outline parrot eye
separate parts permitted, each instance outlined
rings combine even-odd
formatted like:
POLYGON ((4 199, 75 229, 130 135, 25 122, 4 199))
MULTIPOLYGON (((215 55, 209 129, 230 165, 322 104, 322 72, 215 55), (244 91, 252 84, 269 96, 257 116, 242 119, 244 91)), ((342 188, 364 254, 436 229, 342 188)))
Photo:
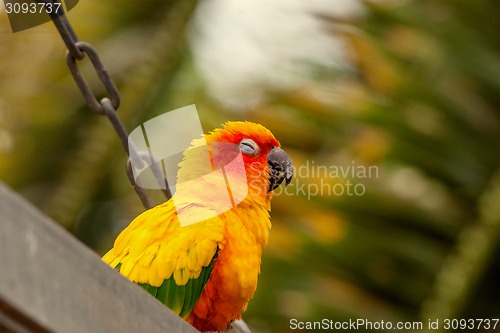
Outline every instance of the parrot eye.
POLYGON ((249 139, 243 139, 240 143, 240 150, 243 154, 253 156, 257 155, 260 151, 259 147, 253 140, 249 139))

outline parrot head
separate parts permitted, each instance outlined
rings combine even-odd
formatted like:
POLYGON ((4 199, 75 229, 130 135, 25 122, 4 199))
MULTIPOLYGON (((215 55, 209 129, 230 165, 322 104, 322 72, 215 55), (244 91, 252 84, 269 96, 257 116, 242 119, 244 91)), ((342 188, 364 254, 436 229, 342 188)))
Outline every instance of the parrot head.
MULTIPOLYGON (((262 125, 250 122, 238 122, 226 122, 222 127, 204 135, 202 139, 193 139, 192 146, 184 152, 184 159, 179 166, 177 191, 184 193, 192 191, 193 195, 189 195, 191 202, 195 201, 212 202, 216 206, 226 201, 222 195, 219 199, 218 194, 231 191, 234 205, 245 197, 263 201, 264 206, 269 204, 273 191, 284 182, 287 186, 291 181, 293 174, 293 168, 291 160, 287 153, 281 148, 280 144, 271 132, 262 125), (222 183, 220 177, 211 177, 206 175, 220 174, 222 171, 224 177, 222 183), (194 183, 203 188, 203 193, 196 188, 194 183)), ((187 194, 181 196, 187 198, 187 194)))
MULTIPOLYGON (((222 165, 227 166, 236 155, 241 154, 245 168, 245 172, 249 188, 257 193, 262 192, 268 193, 278 188, 284 180, 287 187, 292 180, 293 172, 292 162, 288 154, 280 147, 280 143, 269 130, 262 125, 250 122, 226 122, 224 127, 216 130, 205 136, 205 138, 210 146, 212 151, 212 161, 220 160, 222 165), (221 150, 216 147, 223 147, 221 150)), ((214 166, 217 168, 217 161, 214 166)))

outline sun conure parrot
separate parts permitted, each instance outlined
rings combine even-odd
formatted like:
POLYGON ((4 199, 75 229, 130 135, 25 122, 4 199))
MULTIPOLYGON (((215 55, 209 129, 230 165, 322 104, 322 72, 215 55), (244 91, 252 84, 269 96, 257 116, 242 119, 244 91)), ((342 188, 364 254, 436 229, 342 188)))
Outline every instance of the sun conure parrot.
POLYGON ((240 318, 254 294, 260 269, 262 251, 267 242, 271 226, 269 213, 272 191, 284 181, 289 184, 293 174, 291 161, 271 132, 261 125, 249 122, 227 122, 224 126, 192 142, 192 146, 184 152, 183 161, 179 164, 176 191, 168 201, 142 213, 129 224, 115 240, 113 247, 102 259, 133 282, 137 283, 200 331, 223 331, 230 327, 232 322, 240 318), (210 177, 209 172, 224 177, 210 177), (239 156, 241 163, 233 163, 239 156), (224 173, 213 173, 223 168, 224 173))

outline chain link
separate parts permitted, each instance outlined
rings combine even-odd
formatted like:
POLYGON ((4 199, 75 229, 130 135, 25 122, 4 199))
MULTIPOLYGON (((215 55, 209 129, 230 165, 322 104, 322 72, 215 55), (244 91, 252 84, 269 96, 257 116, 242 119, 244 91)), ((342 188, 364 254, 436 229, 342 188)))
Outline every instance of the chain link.
MULTIPOLYGON (((117 112, 120 105, 120 95, 113 81, 109 75, 96 50, 88 43, 80 41, 77 36, 67 18, 61 5, 59 12, 50 14, 50 15, 67 48, 66 61, 70 71, 86 102, 90 109, 97 114, 106 116, 111 123, 124 149, 129 157, 126 166, 127 175, 133 187, 145 208, 149 209, 153 207, 152 201, 144 189, 137 185, 134 176, 132 168, 132 159, 139 164, 146 163, 151 166, 155 166, 151 156, 143 156, 133 145, 129 144, 127 131, 117 112), (93 66, 95 72, 104 86, 108 95, 99 102, 92 90, 81 73, 78 66, 78 61, 83 60, 87 55, 93 66)), ((155 172, 158 183, 164 187, 165 183, 164 175, 155 172)), ((39 0, 36 2, 55 3, 60 3, 60 0, 39 0)), ((168 200, 171 196, 167 186, 167 190, 163 191, 168 200)))
MULTIPOLYGON (((119 106, 120 102, 120 96, 114 83, 107 72, 96 51, 91 45, 85 42, 78 41, 74 45, 85 57, 85 53, 89 58, 100 80, 103 84, 111 100, 111 103, 115 113, 119 106)), ((91 110, 100 115, 107 115, 108 117, 112 114, 105 111, 102 104, 104 99, 99 102, 88 85, 84 77, 81 73, 78 67, 77 62, 78 59, 68 50, 66 56, 67 64, 73 77, 86 101, 91 110)), ((116 132, 120 135, 123 135, 123 132, 116 132)))

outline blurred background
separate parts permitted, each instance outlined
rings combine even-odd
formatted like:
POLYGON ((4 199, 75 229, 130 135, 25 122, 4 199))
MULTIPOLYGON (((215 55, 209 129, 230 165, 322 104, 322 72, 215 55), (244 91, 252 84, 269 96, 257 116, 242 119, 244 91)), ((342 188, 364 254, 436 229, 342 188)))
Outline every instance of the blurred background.
MULTIPOLYGON (((118 113, 130 131, 148 119, 180 107, 196 104, 205 132, 228 120, 250 120, 269 127, 292 158, 297 171, 292 185, 275 193, 272 212, 273 229, 264 256, 259 288, 243 317, 255 333, 290 332, 290 320, 311 321, 326 318, 337 321, 361 318, 373 321, 423 321, 439 318, 498 318, 500 306, 500 252, 497 244, 500 226, 499 112, 500 100, 500 2, 493 0, 312 0, 238 1, 224 0, 103 1, 86 0, 67 14, 79 37, 95 47, 119 89, 122 100, 118 113)), ((64 44, 51 23, 13 34, 3 6, 0 10, 0 179, 22 195, 102 256, 111 246, 115 236, 143 209, 124 172, 126 156, 108 120, 91 113, 66 68, 64 44)), ((82 71, 98 96, 106 96, 87 59, 80 63, 82 71)), ((164 200, 160 193, 150 192, 156 204, 164 200)))

